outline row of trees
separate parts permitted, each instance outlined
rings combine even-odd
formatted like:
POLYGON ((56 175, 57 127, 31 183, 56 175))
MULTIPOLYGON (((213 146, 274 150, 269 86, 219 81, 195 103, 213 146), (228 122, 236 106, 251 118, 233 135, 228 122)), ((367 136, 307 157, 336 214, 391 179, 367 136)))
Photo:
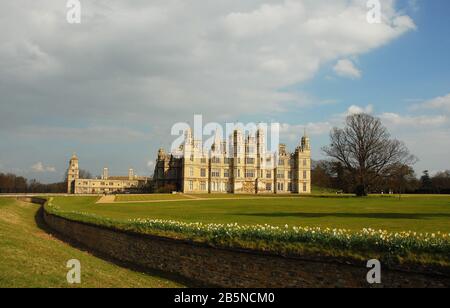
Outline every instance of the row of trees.
MULTIPOLYGON (((30 180, 22 176, 18 176, 14 174, 10 173, 0 173, 0 193, 6 194, 21 193, 67 193, 67 170, 63 181, 55 183, 47 184, 43 184, 34 179, 30 180)), ((87 179, 93 179, 92 174, 86 170, 80 169, 79 174, 80 178, 87 179)))
MULTIPOLYGON (((450 194, 450 170, 438 173, 431 177, 428 170, 424 171, 422 176, 418 177, 410 166, 399 166, 384 177, 380 177, 367 188, 368 192, 373 193, 387 193, 391 192, 396 194, 409 193, 413 194, 417 193, 426 194, 450 194)), ((351 180, 351 176, 340 163, 323 160, 314 162, 312 170, 312 184, 315 186, 329 188, 346 193, 356 193, 356 184, 351 180)))
POLYGON ((338 189, 344 192, 355 193, 359 196, 364 196, 371 192, 420 193, 450 193, 450 171, 441 172, 431 178, 427 170, 419 180, 415 174, 412 166, 417 162, 417 158, 411 154, 404 143, 391 137, 386 127, 382 125, 381 120, 367 114, 355 114, 347 117, 344 128, 334 128, 330 134, 330 144, 322 149, 329 158, 329 160, 317 162, 312 170, 312 180, 314 185, 338 189))
POLYGON ((30 181, 23 177, 12 174, 8 174, 0 173, 0 193, 62 193, 66 192, 67 188, 66 182, 55 183, 51 184, 43 184, 35 180, 30 180, 30 181))

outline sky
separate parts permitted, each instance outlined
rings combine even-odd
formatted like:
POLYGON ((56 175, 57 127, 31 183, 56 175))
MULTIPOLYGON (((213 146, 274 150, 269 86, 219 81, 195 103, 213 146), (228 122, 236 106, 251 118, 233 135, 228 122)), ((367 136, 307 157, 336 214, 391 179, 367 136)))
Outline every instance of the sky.
POLYGON ((106 165, 112 174, 124 174, 133 167, 138 175, 152 175, 157 151, 160 147, 168 148, 177 136, 171 136, 171 127, 178 122, 192 122, 195 114, 202 114, 205 122, 280 122, 281 140, 293 151, 306 128, 313 147, 313 159, 324 159, 321 147, 327 144, 331 127, 342 127, 346 115, 364 111, 380 118, 395 138, 402 140, 419 160, 414 167, 419 175, 424 169, 433 172, 449 169, 450 139, 450 2, 446 0, 381 0, 381 23, 367 22, 367 0, 133 0, 81 0, 81 24, 68 24, 65 0, 15 1, 0 1, 0 102, 0 172, 11 172, 48 183, 62 180, 72 153, 78 153, 81 167, 98 176, 106 165))

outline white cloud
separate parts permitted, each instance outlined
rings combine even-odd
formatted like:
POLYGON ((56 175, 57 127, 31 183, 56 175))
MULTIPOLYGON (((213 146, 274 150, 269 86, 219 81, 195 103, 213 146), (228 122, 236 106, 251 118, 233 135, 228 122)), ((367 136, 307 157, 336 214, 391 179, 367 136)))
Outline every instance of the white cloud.
POLYGON ((342 59, 337 62, 333 69, 336 74, 342 77, 345 77, 353 79, 357 79, 361 78, 362 73, 361 72, 354 64, 351 60, 346 59, 342 59))
POLYGON ((450 94, 447 94, 447 95, 435 98, 427 101, 420 104, 417 104, 413 106, 413 110, 421 110, 426 109, 435 110, 439 111, 439 110, 443 111, 447 113, 450 113, 450 94))
POLYGON ((373 105, 370 104, 365 107, 362 107, 355 105, 350 106, 347 110, 346 116, 347 115, 351 115, 364 113, 368 114, 372 114, 374 110, 373 105))
POLYGON ((280 124, 280 128, 281 140, 296 141, 300 139, 303 135, 305 131, 310 136, 315 136, 324 135, 329 133, 333 126, 330 122, 313 122, 306 124, 292 124, 284 123, 280 124))
POLYGON ((119 142, 124 143, 139 140, 144 140, 149 137, 144 132, 126 127, 116 126, 96 126, 78 127, 74 128, 57 126, 23 126, 15 132, 22 138, 39 139, 49 138, 50 139, 61 139, 70 140, 71 142, 80 141, 87 143, 102 143, 119 142))
MULTIPOLYGON (((17 0, 1 2, 0 7, 1 12, 9 12, 0 22, 0 27, 11 29, 0 33, 0 84, 4 84, 2 95, 9 104, 0 106, 0 112, 10 114, 12 124, 15 116, 35 118, 51 113, 62 120, 107 122, 113 120, 124 122, 145 121, 153 123, 167 122, 200 111, 206 115, 224 114, 228 117, 244 114, 254 114, 255 109, 262 113, 286 111, 286 103, 301 103, 302 96, 294 92, 279 92, 281 88, 313 78, 322 66, 338 60, 360 55, 387 44, 415 27, 412 19, 396 11, 394 1, 385 1, 382 6, 384 19, 382 24, 372 25, 366 22, 367 7, 365 1, 349 0, 322 1, 264 0, 217 0, 213 3, 207 0, 133 1, 89 1, 83 4, 82 24, 75 26, 66 24, 64 6, 52 0, 33 2, 17 0), (39 89, 39 95, 29 89, 39 89)), ((347 74, 358 75, 357 71, 347 68, 347 74)))
POLYGON ((449 118, 443 115, 425 116, 420 116, 402 115, 394 113, 384 113, 379 116, 387 125, 394 126, 405 126, 410 128, 415 127, 419 127, 423 128, 431 126, 439 126, 448 123, 449 118))
POLYGON ((47 172, 52 173, 56 172, 56 168, 52 166, 47 166, 45 165, 41 162, 36 162, 31 168, 33 172, 39 173, 43 173, 47 172))

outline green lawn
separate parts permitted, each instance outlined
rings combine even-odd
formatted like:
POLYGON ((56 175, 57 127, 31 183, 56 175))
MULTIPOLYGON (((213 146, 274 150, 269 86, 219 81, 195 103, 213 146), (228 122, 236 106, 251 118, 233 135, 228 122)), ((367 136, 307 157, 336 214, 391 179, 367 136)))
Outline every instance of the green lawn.
MULTIPOLYGON (((390 197, 374 196, 363 198, 329 196, 325 198, 318 197, 268 196, 263 197, 226 195, 198 195, 197 198, 215 198, 220 200, 183 200, 174 202, 95 204, 97 197, 59 197, 55 198, 54 204, 61 206, 61 210, 87 212, 117 220, 127 220, 131 218, 141 218, 166 219, 189 222, 222 223, 236 223, 249 225, 262 224, 299 226, 343 228, 354 230, 365 228, 381 229, 390 231, 445 232, 450 232, 450 196, 418 196, 390 197), (230 200, 221 200, 223 198, 230 198, 230 200)), ((160 196, 165 196, 166 200, 183 197, 188 198, 181 195, 153 195, 148 196, 135 196, 141 200, 162 200, 160 196)), ((123 196, 122 201, 129 201, 131 196, 123 196)))
POLYGON ((189 199, 189 198, 183 195, 177 194, 178 195, 164 194, 153 194, 151 195, 117 195, 115 199, 117 203, 118 202, 126 201, 124 202, 135 201, 139 202, 144 201, 165 200, 182 200, 189 199))
MULTIPOLYGON (((36 216, 39 206, 20 202, 10 199, 0 198, 0 288, 15 287, 70 287, 66 281, 66 274, 68 270, 65 266, 67 261, 71 259, 77 259, 81 261, 82 284, 77 287, 180 287, 180 284, 158 277, 152 276, 126 269, 83 252, 51 236, 38 226, 36 216)), ((79 202, 74 197, 71 202, 79 202)))

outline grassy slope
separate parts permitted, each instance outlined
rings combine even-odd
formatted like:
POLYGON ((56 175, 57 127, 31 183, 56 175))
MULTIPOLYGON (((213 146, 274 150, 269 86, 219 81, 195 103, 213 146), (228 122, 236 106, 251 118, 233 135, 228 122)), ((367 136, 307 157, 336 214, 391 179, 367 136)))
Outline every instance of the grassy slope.
POLYGON ((67 261, 71 259, 79 259, 82 267, 82 284, 78 287, 178 287, 178 284, 167 280, 128 270, 97 258, 87 253, 76 249, 52 237, 38 227, 36 223, 35 216, 39 206, 20 202, 10 199, 0 199, 0 288, 7 287, 69 287, 66 281, 66 274, 68 270, 65 266, 67 261))
POLYGON ((391 231, 444 232, 450 232, 450 196, 419 196, 398 198, 392 197, 344 198, 313 198, 309 197, 295 198, 284 197, 259 199, 251 200, 248 196, 241 200, 218 200, 198 201, 194 200, 174 202, 159 203, 95 204, 97 197, 85 197, 81 198, 67 197, 56 198, 54 203, 60 205, 63 210, 70 210, 88 212, 119 220, 126 220, 130 218, 154 218, 176 220, 189 222, 259 224, 268 224, 282 226, 286 224, 300 226, 316 226, 359 230, 367 227, 391 231))

